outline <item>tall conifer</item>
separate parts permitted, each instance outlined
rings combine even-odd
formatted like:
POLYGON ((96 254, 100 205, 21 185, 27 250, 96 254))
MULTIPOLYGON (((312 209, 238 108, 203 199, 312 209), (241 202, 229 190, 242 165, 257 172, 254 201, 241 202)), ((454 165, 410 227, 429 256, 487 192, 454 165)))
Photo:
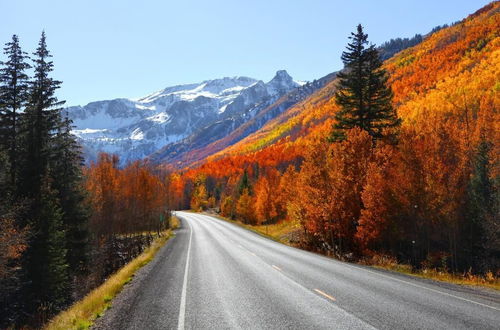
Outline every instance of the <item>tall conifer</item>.
POLYGON ((8 61, 1 63, 0 74, 0 146, 5 150, 8 155, 9 173, 9 182, 10 190, 14 190, 16 186, 18 167, 19 127, 19 122, 20 112, 26 104, 28 97, 28 75, 24 72, 31 67, 26 61, 27 57, 27 53, 22 51, 17 35, 13 35, 11 41, 9 41, 3 51, 8 61))
POLYGON ((20 190, 22 197, 29 200, 30 204, 26 221, 32 231, 28 248, 24 256, 25 280, 26 310, 34 312, 41 303, 52 307, 56 310, 65 304, 70 296, 68 291, 69 283, 65 230, 62 222, 64 214, 54 187, 54 178, 57 174, 51 170, 52 164, 51 160, 55 156, 56 136, 61 124, 61 107, 63 103, 56 98, 55 92, 62 83, 51 78, 50 74, 53 70, 53 64, 50 60, 51 56, 46 46, 45 33, 43 33, 33 59, 34 65, 34 77, 30 83, 28 103, 22 117, 22 164, 20 174, 20 190))
POLYGON ((85 196, 82 171, 83 161, 80 150, 81 149, 75 137, 71 132, 72 128, 72 122, 66 115, 61 121, 54 137, 53 148, 50 164, 53 180, 53 186, 56 190, 57 194, 63 214, 62 220, 66 230, 68 257, 71 273, 76 274, 86 270, 88 259, 88 222, 89 214, 85 196))
POLYGON ((331 140, 338 141, 345 139, 345 131, 354 127, 358 127, 366 131, 375 139, 380 139, 387 135, 394 136, 390 134, 385 134, 384 129, 396 127, 401 124, 392 105, 392 91, 387 85, 387 75, 384 69, 377 50, 373 44, 368 47, 368 35, 363 32, 362 26, 358 24, 357 33, 351 33, 350 40, 351 40, 341 58, 345 65, 344 71, 338 74, 339 81, 335 99, 340 108, 335 117, 337 121, 334 127, 331 140))
POLYGON ((53 70, 53 62, 49 60, 52 57, 47 49, 45 33, 43 32, 37 49, 34 54, 34 77, 30 84, 28 104, 23 116, 24 150, 22 150, 23 154, 23 176, 21 184, 21 188, 24 194, 28 197, 33 198, 35 203, 38 203, 40 199, 40 191, 43 177, 48 173, 48 169, 53 138, 57 131, 61 118, 61 112, 64 101, 59 101, 55 95, 55 92, 60 86, 62 82, 51 79, 50 74, 53 70))

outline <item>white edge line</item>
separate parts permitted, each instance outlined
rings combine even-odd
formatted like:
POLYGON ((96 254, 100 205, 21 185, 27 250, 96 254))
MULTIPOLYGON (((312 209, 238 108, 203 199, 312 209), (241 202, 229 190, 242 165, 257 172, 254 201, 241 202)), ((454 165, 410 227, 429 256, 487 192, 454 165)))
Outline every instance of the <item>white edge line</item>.
MULTIPOLYGON (((437 293, 447 296, 451 297, 467 302, 488 308, 495 310, 500 311, 500 308, 498 308, 472 300, 442 291, 431 288, 413 283, 390 276, 373 271, 371 271, 365 268, 343 262, 341 263, 348 267, 357 269, 358 270, 363 270, 370 273, 396 281, 410 285, 416 287, 437 293)), ((332 259, 325 256, 314 254, 315 256, 324 258, 329 261, 333 260, 337 261, 339 260, 332 259)), ((207 217, 217 220, 222 223, 224 223, 223 221, 210 216, 207 217)), ((246 228, 238 227, 232 223, 224 222, 230 224, 237 227, 237 228, 244 229, 246 228)), ((308 251, 297 249, 302 252, 308 252, 308 251)), ((246 229, 248 232, 253 234, 253 232, 246 229)))
POLYGON ((281 271, 281 268, 275 265, 272 265, 272 267, 279 271, 281 271))
POLYGON ((363 268, 352 265, 347 265, 350 267, 355 268, 359 270, 363 270, 370 273, 383 277, 387 278, 416 287, 427 290, 444 295, 458 299, 464 301, 475 304, 492 309, 500 311, 500 309, 495 307, 465 298, 445 292, 424 286, 413 283, 390 276, 376 272, 363 268))
POLYGON ((191 245, 192 235, 192 229, 189 223, 185 217, 184 219, 188 225, 190 232, 186 262, 181 297, 180 307, 178 321, 178 330, 184 330, 186 303, 186 298, 187 284, 189 265, 191 245))

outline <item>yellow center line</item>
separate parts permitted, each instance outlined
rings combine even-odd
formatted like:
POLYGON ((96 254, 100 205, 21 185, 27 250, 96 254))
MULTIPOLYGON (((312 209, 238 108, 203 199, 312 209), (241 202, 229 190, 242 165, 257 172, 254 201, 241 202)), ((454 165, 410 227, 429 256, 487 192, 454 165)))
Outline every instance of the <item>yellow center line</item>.
POLYGON ((254 256, 257 256, 255 253, 251 252, 248 252, 254 256))
POLYGON ((277 267, 279 266, 272 265, 272 267, 279 271, 281 271, 281 268, 277 267))
POLYGON ((329 299, 333 301, 337 301, 336 300, 333 296, 331 296, 322 291, 318 289, 315 289, 313 290, 320 294, 329 299))

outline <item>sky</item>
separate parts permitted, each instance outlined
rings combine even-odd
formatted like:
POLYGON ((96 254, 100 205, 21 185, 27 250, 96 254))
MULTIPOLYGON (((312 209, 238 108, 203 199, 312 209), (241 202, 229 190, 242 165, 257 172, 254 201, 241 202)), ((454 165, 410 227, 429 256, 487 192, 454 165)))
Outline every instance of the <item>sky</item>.
POLYGON ((48 47, 52 54, 55 67, 53 77, 64 82, 57 96, 67 101, 67 105, 84 105, 92 101, 122 97, 137 98, 169 86, 229 76, 247 76, 267 81, 271 79, 277 70, 284 69, 296 80, 313 80, 342 68, 340 57, 351 33, 359 22, 364 26, 371 42, 377 44, 396 37, 410 37, 417 33, 425 34, 435 26, 460 20, 490 2, 490 0, 249 0, 74 0, 0 0, 0 45, 10 41, 12 34, 18 34, 24 51, 35 51, 42 30, 46 31, 48 47))

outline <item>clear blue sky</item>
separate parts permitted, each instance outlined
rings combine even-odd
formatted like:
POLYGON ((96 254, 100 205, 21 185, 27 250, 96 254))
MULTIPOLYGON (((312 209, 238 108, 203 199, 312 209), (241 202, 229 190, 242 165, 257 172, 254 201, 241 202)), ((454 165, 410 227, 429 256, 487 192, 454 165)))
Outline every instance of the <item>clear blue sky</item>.
POLYGON ((24 49, 31 52, 35 49, 41 32, 45 28, 49 48, 54 56, 55 68, 54 77, 64 82, 58 97, 67 100, 68 105, 85 104, 91 101, 121 97, 139 97, 171 85, 194 82, 218 77, 243 75, 265 80, 271 79, 277 69, 285 69, 297 80, 312 80, 341 68, 340 56, 350 33, 359 22, 364 25, 371 41, 378 44, 391 38, 412 36, 416 33, 426 33, 434 26, 459 20, 490 2, 489 0, 238 0, 77 0, 0 0, 0 44, 8 42, 13 34, 18 34, 24 49))

